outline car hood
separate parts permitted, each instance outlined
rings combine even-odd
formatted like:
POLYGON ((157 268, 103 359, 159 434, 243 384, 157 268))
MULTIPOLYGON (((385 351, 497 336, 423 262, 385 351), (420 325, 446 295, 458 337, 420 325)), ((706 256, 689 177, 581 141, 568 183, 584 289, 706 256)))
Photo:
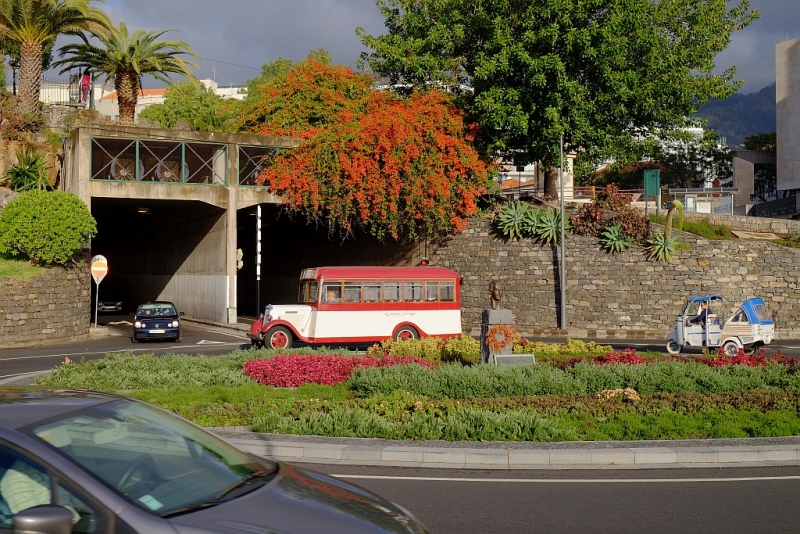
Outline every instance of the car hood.
POLYGON ((309 534, 323 532, 356 534, 361 533, 426 533, 425 529, 413 518, 392 503, 366 490, 326 475, 287 464, 280 464, 278 474, 266 485, 252 492, 221 505, 169 519, 174 528, 181 534, 201 534, 208 533, 235 534, 252 533, 275 534, 309 534))
POLYGON ((158 321, 171 320, 169 321, 175 320, 179 318, 179 316, 175 314, 170 315, 160 315, 156 316, 140 315, 135 315, 135 320, 142 321, 158 321))

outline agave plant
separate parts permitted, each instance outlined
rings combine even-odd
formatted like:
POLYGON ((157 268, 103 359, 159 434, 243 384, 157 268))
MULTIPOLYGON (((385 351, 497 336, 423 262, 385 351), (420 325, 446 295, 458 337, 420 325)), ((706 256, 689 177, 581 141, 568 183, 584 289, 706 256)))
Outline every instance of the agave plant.
POLYGON ((497 226, 506 238, 510 240, 520 239, 525 231, 526 227, 526 218, 527 214, 530 210, 528 204, 518 201, 513 201, 503 206, 496 218, 497 226))
POLYGON ((7 170, 5 174, 4 181, 10 188, 16 191, 41 190, 49 189, 49 184, 46 169, 46 162, 44 156, 26 148, 16 152, 17 159, 17 163, 7 170))
MULTIPOLYGON (((541 241, 547 244, 557 244, 560 242, 561 228, 561 211, 554 209, 550 209, 541 213, 535 228, 535 234, 541 241)), ((564 224, 565 231, 569 229, 569 221, 565 219, 564 224)))
POLYGON ((603 247, 609 252, 613 254, 623 252, 631 246, 633 239, 624 235, 624 230, 621 223, 617 223, 606 228, 601 235, 601 242, 603 247))
POLYGON ((648 259, 667 262, 675 254, 677 246, 677 242, 675 238, 666 235, 665 233, 659 232, 654 235, 652 239, 648 241, 647 249, 648 253, 648 259))
POLYGON ((523 235, 528 236, 536 236, 536 227, 540 220, 544 210, 529 207, 529 209, 525 213, 523 219, 523 235))
POLYGON ((679 215, 678 229, 680 234, 682 232, 683 222, 683 207, 681 201, 675 200, 670 204, 666 218, 665 225, 665 234, 668 238, 672 237, 672 233, 673 221, 676 210, 679 215))

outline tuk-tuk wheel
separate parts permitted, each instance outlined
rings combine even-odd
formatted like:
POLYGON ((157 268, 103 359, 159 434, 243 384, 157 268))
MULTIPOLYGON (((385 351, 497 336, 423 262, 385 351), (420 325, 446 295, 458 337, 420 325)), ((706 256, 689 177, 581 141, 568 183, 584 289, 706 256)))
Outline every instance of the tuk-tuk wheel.
POLYGON ((729 341, 723 344, 723 349, 725 356, 732 357, 737 355, 739 351, 739 347, 734 341, 729 341))
POLYGON ((675 341, 673 340, 669 340, 666 345, 666 349, 668 353, 672 355, 676 355, 680 353, 681 352, 681 348, 679 344, 675 341))

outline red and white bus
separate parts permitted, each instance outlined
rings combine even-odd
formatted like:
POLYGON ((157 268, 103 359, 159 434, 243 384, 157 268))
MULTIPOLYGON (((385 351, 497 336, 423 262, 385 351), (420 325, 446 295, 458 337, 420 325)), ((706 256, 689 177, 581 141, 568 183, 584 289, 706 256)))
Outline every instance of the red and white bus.
POLYGON ((251 344, 276 349, 291 347, 293 341, 315 344, 375 343, 388 339, 398 340, 434 336, 445 338, 461 335, 460 275, 445 268, 428 266, 406 267, 342 266, 338 267, 321 267, 303 270, 300 278, 299 305, 268 305, 264 314, 252 324, 250 332, 251 344))

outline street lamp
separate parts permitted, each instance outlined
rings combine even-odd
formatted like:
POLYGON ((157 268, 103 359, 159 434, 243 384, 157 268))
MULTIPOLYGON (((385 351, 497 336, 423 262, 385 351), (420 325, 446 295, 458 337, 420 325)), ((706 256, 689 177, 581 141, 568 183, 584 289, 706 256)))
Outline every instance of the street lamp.
POLYGON ((20 66, 18 59, 14 59, 8 63, 12 68, 12 85, 13 95, 16 96, 17 94, 17 70, 20 66))

